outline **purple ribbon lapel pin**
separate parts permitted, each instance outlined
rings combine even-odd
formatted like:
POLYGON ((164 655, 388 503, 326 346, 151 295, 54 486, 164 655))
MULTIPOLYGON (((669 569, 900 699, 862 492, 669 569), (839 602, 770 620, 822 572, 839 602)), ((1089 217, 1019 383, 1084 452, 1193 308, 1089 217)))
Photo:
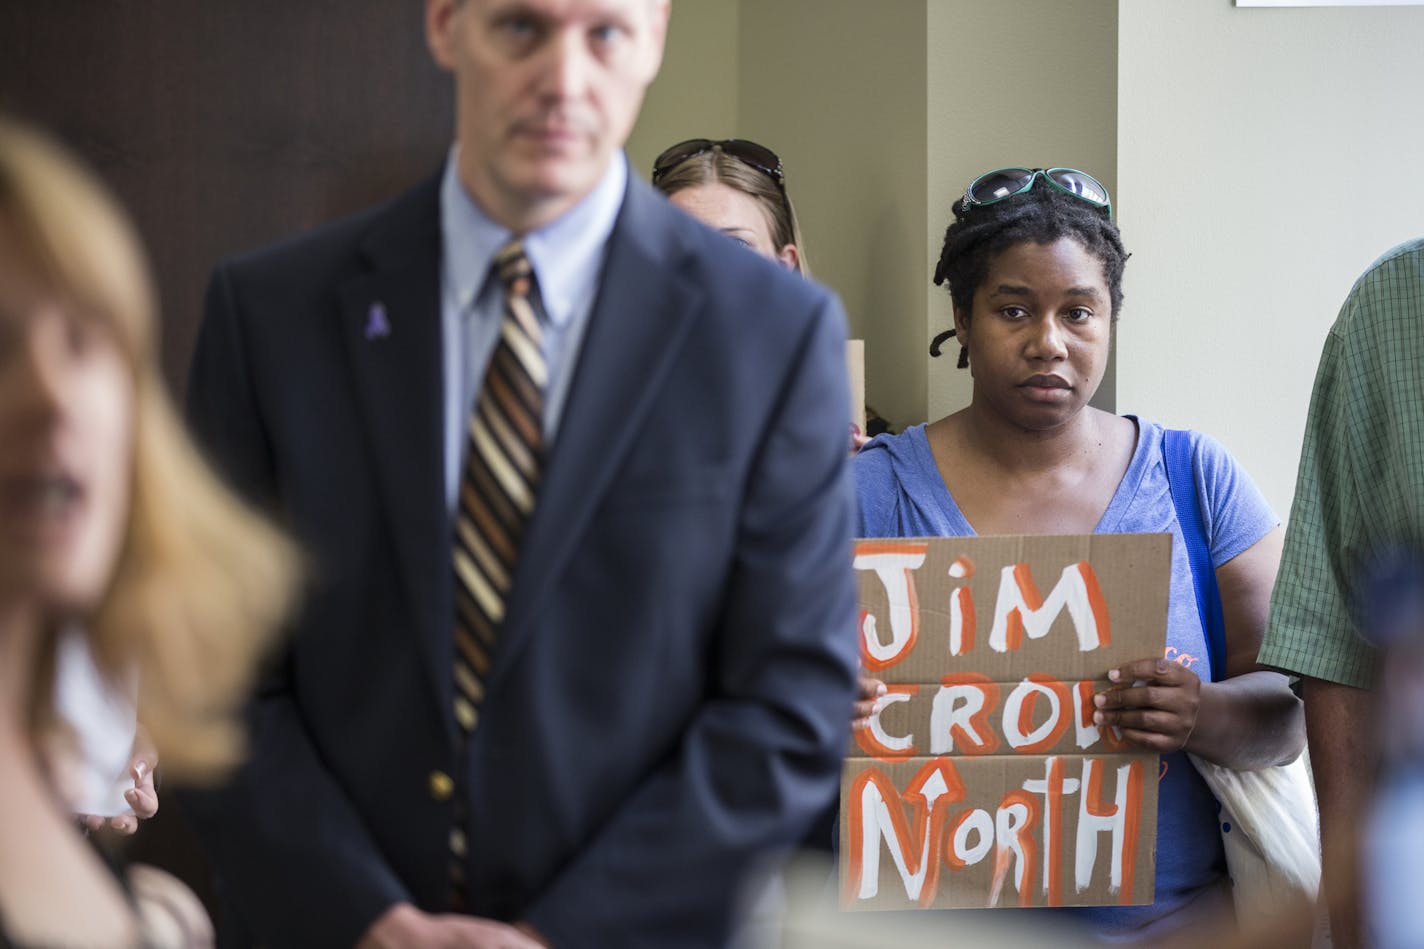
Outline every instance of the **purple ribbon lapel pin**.
POLYGON ((391 332, 386 309, 382 302, 377 301, 372 303, 368 310, 364 331, 364 336, 369 341, 387 338, 391 332))

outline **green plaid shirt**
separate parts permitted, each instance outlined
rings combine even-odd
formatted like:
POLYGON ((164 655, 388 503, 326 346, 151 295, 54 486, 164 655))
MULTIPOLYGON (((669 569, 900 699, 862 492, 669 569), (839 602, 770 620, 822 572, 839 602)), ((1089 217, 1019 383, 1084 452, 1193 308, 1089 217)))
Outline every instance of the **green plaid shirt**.
POLYGON ((1376 652, 1360 638, 1358 627, 1360 576, 1375 555, 1408 544, 1424 551, 1424 238, 1398 246, 1377 260, 1355 284, 1326 340, 1314 386, 1283 557, 1259 662, 1288 672, 1364 688, 1373 686, 1376 652))

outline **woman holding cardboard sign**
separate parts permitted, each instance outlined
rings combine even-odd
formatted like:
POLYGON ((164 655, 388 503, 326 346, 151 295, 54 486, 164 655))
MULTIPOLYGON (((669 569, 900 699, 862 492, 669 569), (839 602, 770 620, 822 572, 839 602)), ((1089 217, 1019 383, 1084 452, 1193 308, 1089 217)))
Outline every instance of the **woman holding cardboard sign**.
POLYGON ((1104 938, 1151 938, 1230 908, 1215 799, 1185 754, 1230 767, 1253 769, 1293 760, 1305 745, 1301 710, 1284 677, 1255 665, 1281 548, 1280 523, 1237 462, 1211 438, 1189 432, 1191 481, 1202 510, 1225 620, 1224 674, 1214 675, 1164 461, 1162 426, 1131 416, 1115 416, 1088 405, 1105 373, 1127 255, 1112 219, 1107 190, 1091 176, 1068 168, 995 170, 974 180, 954 206, 934 282, 949 286, 955 327, 935 340, 932 355, 949 335, 961 344, 959 363, 974 375, 970 406, 926 426, 872 441, 855 461, 862 537, 1170 532, 1174 541, 1166 656, 1146 656, 1106 673, 1122 687, 1096 696, 1095 723, 1117 727, 1130 740, 1162 755, 1155 904, 1074 909, 1104 938))

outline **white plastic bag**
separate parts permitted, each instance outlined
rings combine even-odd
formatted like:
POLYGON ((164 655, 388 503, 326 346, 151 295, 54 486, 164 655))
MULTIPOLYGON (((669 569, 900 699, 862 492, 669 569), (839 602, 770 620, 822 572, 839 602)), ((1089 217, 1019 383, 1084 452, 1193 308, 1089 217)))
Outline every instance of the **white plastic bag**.
POLYGON ((1317 896, 1321 872, 1317 806, 1305 751, 1290 764, 1253 771, 1234 770, 1190 755, 1191 760, 1221 805, 1220 828, 1238 916, 1269 915, 1288 908, 1302 893, 1312 900, 1317 896))

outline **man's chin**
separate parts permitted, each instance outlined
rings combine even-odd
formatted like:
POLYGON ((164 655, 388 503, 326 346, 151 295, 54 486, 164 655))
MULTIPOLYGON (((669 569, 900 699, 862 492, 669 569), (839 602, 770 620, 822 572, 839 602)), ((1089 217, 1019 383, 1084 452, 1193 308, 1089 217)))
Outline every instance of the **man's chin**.
POLYGON ((562 214, 595 189, 608 165, 608 156, 599 161, 585 156, 575 160, 560 157, 516 158, 506 155, 504 161, 481 167, 462 176, 471 197, 488 214, 500 224, 520 230, 537 229, 562 214))
POLYGON ((515 192, 525 196, 532 202, 544 202, 575 201, 585 196, 595 188, 607 166, 608 159, 548 157, 533 161, 521 163, 507 178, 515 192))

